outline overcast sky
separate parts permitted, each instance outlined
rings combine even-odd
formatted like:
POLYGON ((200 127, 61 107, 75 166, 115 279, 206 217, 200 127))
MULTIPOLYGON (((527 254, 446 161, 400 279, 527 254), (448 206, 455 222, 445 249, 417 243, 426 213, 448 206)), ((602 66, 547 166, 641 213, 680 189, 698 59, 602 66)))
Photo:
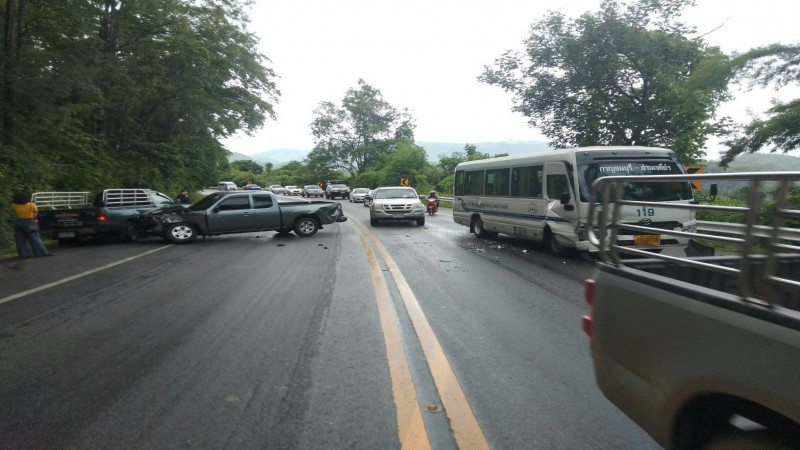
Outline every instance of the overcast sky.
MULTIPOLYGON (((521 50, 531 23, 538 20, 549 10, 559 10, 572 17, 599 7, 600 0, 447 0, 256 0, 249 28, 261 38, 260 51, 271 59, 282 95, 276 108, 278 120, 269 122, 253 136, 238 136, 223 142, 230 151, 251 154, 275 148, 310 150, 313 146, 309 125, 313 119, 313 111, 320 101, 330 101, 339 105, 347 89, 357 86, 359 77, 381 91, 385 100, 397 108, 409 108, 417 123, 415 137, 417 141, 470 143, 479 142, 547 140, 519 114, 511 112, 511 96, 500 89, 476 81, 484 66, 489 65, 506 50, 521 50)), ((710 33, 705 38, 709 44, 720 46, 725 52, 742 52, 751 48, 777 42, 788 44, 800 42, 797 20, 800 15, 800 0, 699 0, 684 15, 684 22, 697 27, 698 34, 710 33)), ((736 99, 723 105, 717 113, 745 121, 749 109, 757 114, 767 108, 771 98, 795 98, 800 95, 800 89, 754 92, 733 88, 736 99)))

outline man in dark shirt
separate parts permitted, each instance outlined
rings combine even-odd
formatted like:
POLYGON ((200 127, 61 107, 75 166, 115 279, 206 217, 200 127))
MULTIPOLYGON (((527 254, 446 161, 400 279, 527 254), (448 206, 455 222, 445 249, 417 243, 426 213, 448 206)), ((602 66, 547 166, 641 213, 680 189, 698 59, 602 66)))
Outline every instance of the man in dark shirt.
POLYGON ((188 190, 183 189, 181 192, 175 199, 177 201, 181 203, 182 204, 191 204, 191 200, 189 198, 188 194, 188 190))

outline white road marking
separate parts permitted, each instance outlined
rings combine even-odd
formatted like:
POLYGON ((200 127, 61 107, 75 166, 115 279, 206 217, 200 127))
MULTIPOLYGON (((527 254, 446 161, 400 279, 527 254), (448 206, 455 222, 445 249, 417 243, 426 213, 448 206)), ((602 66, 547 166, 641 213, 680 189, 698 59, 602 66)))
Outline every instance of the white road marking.
POLYGON ((141 257, 146 256, 173 246, 176 244, 170 244, 168 245, 133 256, 93 269, 50 283, 0 299, 0 304, 2 304, 38 292, 90 275, 115 266, 123 264, 141 257))

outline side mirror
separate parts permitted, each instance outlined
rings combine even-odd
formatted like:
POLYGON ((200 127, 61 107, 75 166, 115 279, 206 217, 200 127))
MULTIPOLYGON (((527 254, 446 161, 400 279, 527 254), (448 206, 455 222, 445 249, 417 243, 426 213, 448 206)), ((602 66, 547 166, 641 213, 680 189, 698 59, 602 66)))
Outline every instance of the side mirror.
POLYGON ((564 210, 567 211, 573 211, 574 209, 574 205, 570 205, 569 203, 571 199, 570 191, 566 191, 561 193, 560 199, 560 203, 564 206, 564 210))

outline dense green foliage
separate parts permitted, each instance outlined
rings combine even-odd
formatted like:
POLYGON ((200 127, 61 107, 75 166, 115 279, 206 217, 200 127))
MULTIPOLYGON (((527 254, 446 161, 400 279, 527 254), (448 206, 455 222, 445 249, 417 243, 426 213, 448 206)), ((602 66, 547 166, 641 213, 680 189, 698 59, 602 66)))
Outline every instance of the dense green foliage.
POLYGON ((728 78, 705 77, 698 80, 692 73, 704 60, 723 58, 719 50, 705 45, 702 40, 689 36, 693 30, 678 21, 682 8, 692 4, 692 0, 639 0, 625 3, 615 0, 603 0, 599 12, 588 12, 572 21, 561 13, 551 12, 531 26, 530 36, 525 40, 525 54, 508 51, 491 66, 485 68, 480 80, 500 87, 516 96, 514 110, 523 114, 558 147, 601 145, 635 145, 658 146, 674 149, 686 164, 699 159, 707 136, 716 130, 709 122, 719 102, 726 97, 728 78))
MULTIPOLYGON (((748 124, 739 127, 725 143, 729 148, 724 154, 721 160, 722 166, 727 166, 733 159, 742 154, 756 152, 767 147, 772 152, 780 151, 786 152, 800 148, 800 98, 787 102, 776 101, 766 113, 766 118, 755 118, 748 124)), ((749 79, 752 85, 773 86, 778 89, 790 84, 800 84, 800 44, 790 45, 775 45, 754 49, 728 62, 742 78, 749 79)))
MULTIPOLYGON (((227 152, 218 140, 240 130, 253 131, 273 115, 273 105, 279 95, 265 57, 256 51, 257 40, 246 28, 248 0, 112 0, 81 2, 0 0, 4 36, 0 57, 0 191, 93 190, 110 187, 145 187, 170 191, 214 184, 226 161, 227 152)), ((3 207, 2 230, 10 224, 10 213, 3 207)), ((7 238, 8 234, 0 234, 0 246, 7 238)))

